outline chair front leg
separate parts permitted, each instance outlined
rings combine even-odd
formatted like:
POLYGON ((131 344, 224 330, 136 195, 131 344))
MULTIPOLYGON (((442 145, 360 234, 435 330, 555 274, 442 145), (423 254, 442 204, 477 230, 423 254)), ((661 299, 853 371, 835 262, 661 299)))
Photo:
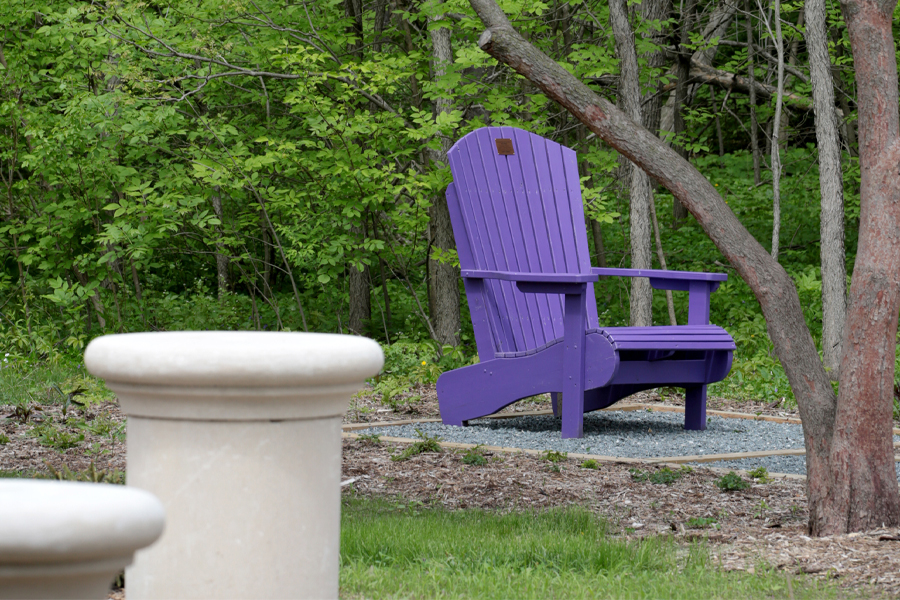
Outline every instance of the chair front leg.
POLYGON ((685 418, 684 429, 689 430, 705 430, 707 427, 706 406, 707 396, 707 385, 686 388, 685 401, 685 418))
POLYGON ((566 293, 565 298, 564 328, 565 332, 563 360, 563 376, 562 439, 583 437, 583 424, 585 377, 585 284, 581 284, 579 293, 566 293))

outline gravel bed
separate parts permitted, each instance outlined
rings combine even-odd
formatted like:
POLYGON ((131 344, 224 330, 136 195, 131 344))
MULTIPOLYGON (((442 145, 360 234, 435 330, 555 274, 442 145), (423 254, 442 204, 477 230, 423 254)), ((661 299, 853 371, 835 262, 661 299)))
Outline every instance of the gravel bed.
MULTIPOLYGON (((698 466, 708 466, 720 468, 747 470, 752 470, 762 466, 766 468, 769 473, 783 473, 806 474, 805 456, 772 456, 758 458, 724 461, 719 461, 708 463, 689 463, 698 466)), ((895 463, 897 473, 898 481, 900 481, 900 463, 895 463)))
MULTIPOLYGON (((584 420, 584 438, 563 440, 560 436, 560 420, 552 416, 528 416, 506 419, 481 419, 470 421, 469 427, 456 427, 433 423, 372 428, 359 432, 394 437, 417 438, 417 429, 426 435, 440 437, 443 441, 542 450, 638 458, 683 456, 800 448, 804 447, 801 425, 710 416, 706 431, 687 431, 683 429, 684 414, 652 411, 603 411, 586 414, 584 420)), ((778 456, 764 458, 704 463, 710 466, 743 469, 764 466, 771 472, 805 474, 805 460, 803 456, 778 456)), ((894 441, 900 441, 900 436, 894 436, 894 441)))

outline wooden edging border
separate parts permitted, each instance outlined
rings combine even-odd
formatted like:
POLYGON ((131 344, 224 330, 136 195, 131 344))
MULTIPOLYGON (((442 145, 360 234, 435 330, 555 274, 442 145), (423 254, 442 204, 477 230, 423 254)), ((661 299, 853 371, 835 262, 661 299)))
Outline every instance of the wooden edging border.
MULTIPOLYGON (((801 455, 806 453, 800 448, 790 450, 781 450, 713 455, 705 455, 706 458, 714 456, 720 457, 710 461, 696 460, 705 456, 664 457, 647 459, 575 453, 567 453, 568 458, 579 460, 595 459, 598 463, 667 466, 671 468, 679 468, 686 462, 713 462, 717 460, 739 459, 779 455, 801 455)), ((544 451, 528 449, 480 445, 483 450, 508 454, 526 454, 534 456, 542 456, 544 451)), ((438 442, 440 447, 453 450, 465 450, 475 448, 479 444, 473 444, 450 442, 438 442)), ((748 470, 704 466, 704 468, 716 473, 725 474, 732 471, 746 477, 750 477, 748 470)), ((380 436, 379 441, 402 444, 409 444, 422 441, 417 439, 380 436)), ((806 476, 788 473, 768 473, 768 477, 806 481, 806 476)), ((342 439, 359 439, 361 434, 346 432, 342 432, 342 439)), ((895 455, 895 461, 900 462, 900 455, 895 455)), ((900 443, 895 443, 894 447, 900 447, 900 443)))
MULTIPOLYGON (((677 462, 667 457, 663 458, 647 459, 575 453, 567 453, 568 458, 579 460, 594 460, 599 463, 614 464, 626 464, 646 466, 652 465, 659 466, 667 466, 671 468, 680 468, 685 462, 693 462, 689 460, 684 460, 677 462)), ((525 454, 535 456, 541 456, 544 452, 539 450, 481 445, 481 449, 493 452, 508 454, 525 454)), ((474 444, 447 442, 438 442, 442 448, 454 450, 466 450, 480 445, 474 444)), ((421 441, 416 439, 381 436, 379 441, 401 444, 409 444, 421 441)), ((749 478, 749 473, 745 470, 703 466, 713 472, 725 474, 732 471, 749 478)), ((768 473, 769 477, 796 480, 805 480, 807 476, 787 473, 768 473)), ((360 434, 348 432, 342 432, 342 439, 359 439, 360 434)), ((691 459, 694 457, 672 457, 683 459, 691 459)))

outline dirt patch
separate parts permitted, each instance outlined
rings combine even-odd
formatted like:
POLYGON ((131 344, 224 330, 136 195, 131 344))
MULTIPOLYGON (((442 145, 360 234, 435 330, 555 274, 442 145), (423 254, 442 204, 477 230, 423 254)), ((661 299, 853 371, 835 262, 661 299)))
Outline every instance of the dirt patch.
POLYGON ((9 438, 8 442, 0 445, 0 471, 29 471, 49 472, 48 465, 58 472, 67 468, 75 473, 88 471, 93 463, 95 470, 105 472, 112 476, 125 471, 125 418, 117 402, 107 402, 81 408, 70 406, 64 416, 61 405, 33 405, 26 409, 0 405, 0 433, 9 438))

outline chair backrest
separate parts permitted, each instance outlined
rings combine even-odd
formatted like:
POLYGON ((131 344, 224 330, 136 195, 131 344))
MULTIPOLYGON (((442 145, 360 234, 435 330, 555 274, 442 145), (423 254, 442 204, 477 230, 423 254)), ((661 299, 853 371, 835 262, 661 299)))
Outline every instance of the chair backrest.
MULTIPOLYGON (((486 127, 467 134, 449 150, 448 157, 454 181, 446 192, 461 268, 518 272, 555 273, 588 273, 591 267, 575 151, 521 129, 506 127, 486 127)), ((476 338, 482 358, 498 353, 528 352, 564 335, 563 295, 557 294, 527 294, 520 292, 512 281, 485 280, 481 299, 471 297, 481 286, 466 285, 469 303, 484 307, 488 318, 484 321, 475 320, 476 338), (481 348, 490 339, 492 349, 481 348)), ((588 285, 586 328, 597 328, 597 313, 593 287, 588 285)))

